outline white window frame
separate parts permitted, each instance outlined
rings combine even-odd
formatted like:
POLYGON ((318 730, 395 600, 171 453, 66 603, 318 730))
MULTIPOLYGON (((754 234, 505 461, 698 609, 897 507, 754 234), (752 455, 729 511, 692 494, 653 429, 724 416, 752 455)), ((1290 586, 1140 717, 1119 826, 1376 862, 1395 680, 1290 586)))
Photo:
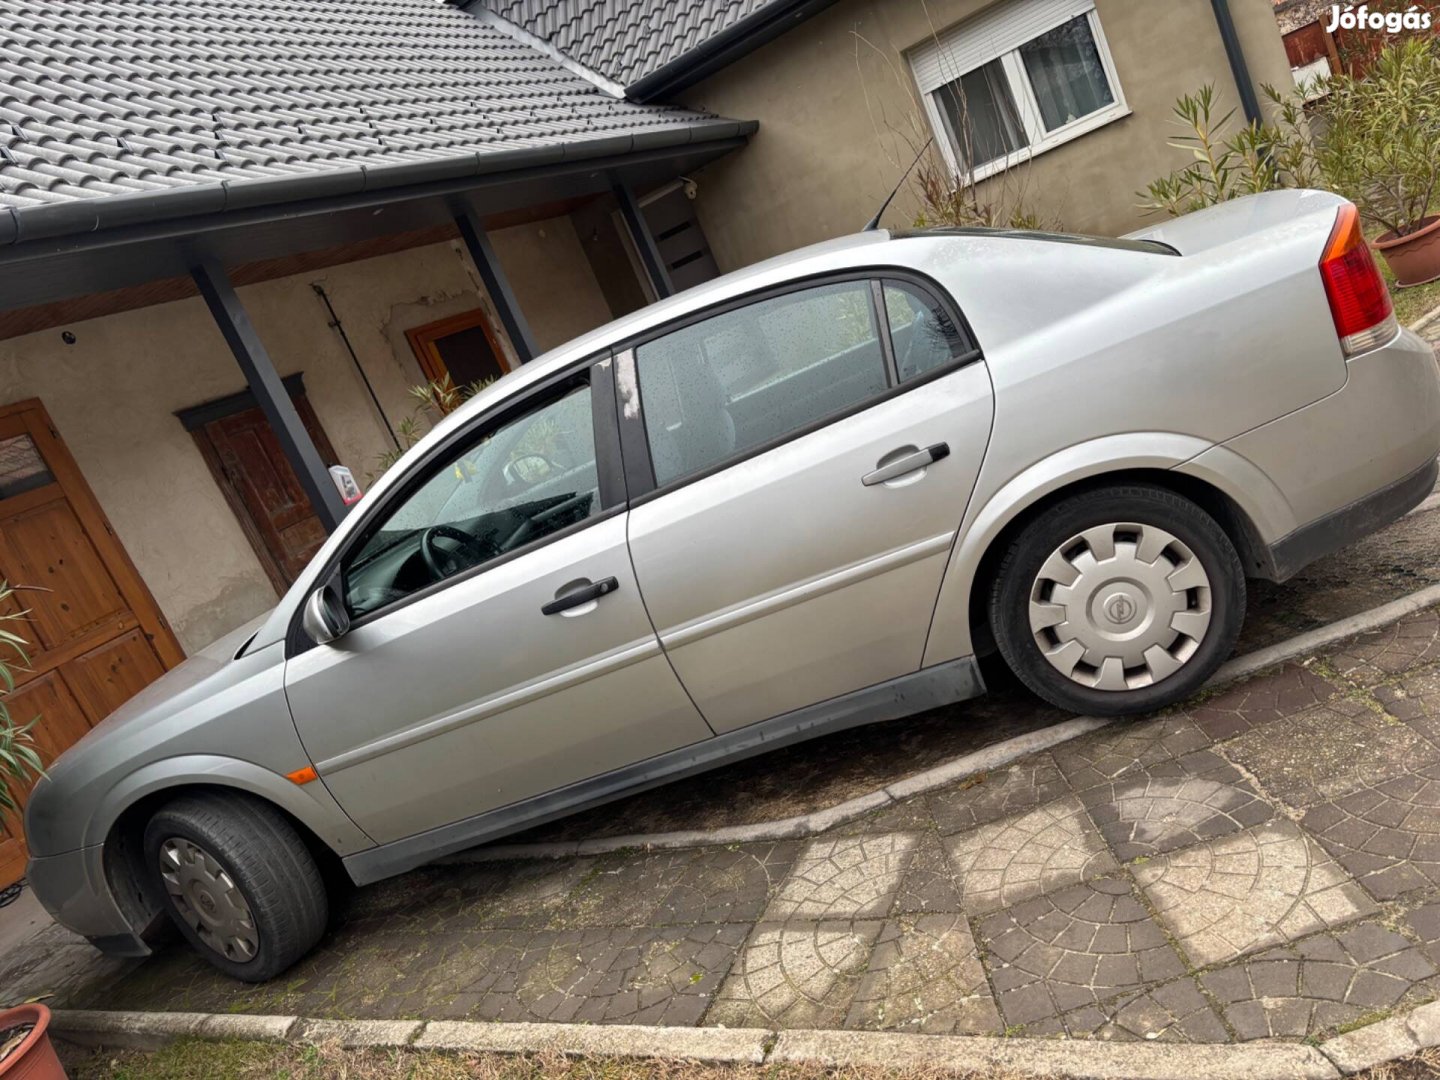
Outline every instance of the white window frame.
POLYGON ((983 53, 967 47, 962 61, 952 61, 956 44, 966 40, 972 19, 911 50, 909 57, 932 132, 954 175, 962 182, 975 183, 1131 114, 1093 0, 1009 0, 995 24, 979 30, 988 38, 983 53), (1082 15, 1086 17, 1113 99, 1112 104, 1051 131, 1045 129, 1040 108, 1019 50, 1023 45, 1045 33, 1082 15), (937 97, 937 90, 996 60, 1000 61, 1029 145, 968 170, 963 164, 937 97), (1044 20, 1026 20, 1018 38, 1004 26, 1006 13, 1027 3, 1047 7, 1044 20))

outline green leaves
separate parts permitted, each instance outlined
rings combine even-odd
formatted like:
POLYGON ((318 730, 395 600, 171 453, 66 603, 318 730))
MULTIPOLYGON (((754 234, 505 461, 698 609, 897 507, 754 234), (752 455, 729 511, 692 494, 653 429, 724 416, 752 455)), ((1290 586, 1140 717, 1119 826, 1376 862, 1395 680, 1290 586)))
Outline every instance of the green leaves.
POLYGON ((378 456, 377 462, 378 471, 366 478, 368 485, 394 465, 405 452, 418 443, 431 426, 430 419, 434 413, 446 415, 494 382, 494 378, 485 378, 456 388, 447 372, 440 379, 409 387, 407 394, 418 403, 411 414, 401 419, 396 426, 395 434, 399 446, 378 456))
POLYGON ((1440 174, 1440 40, 1413 38, 1385 47, 1363 79, 1344 75, 1330 79, 1328 96, 1319 108, 1321 134, 1315 141, 1315 158, 1326 185, 1355 203, 1364 219, 1400 236, 1417 230, 1434 203, 1440 174))
MULTIPOLYGON (((15 721, 10 711, 7 698, 15 690, 15 667, 28 665, 28 643, 23 637, 7 629, 0 629, 0 711, 0 813, 14 813, 19 810, 10 780, 17 787, 22 787, 45 773, 32 733, 40 718, 35 717, 22 724, 15 721)), ((0 605, 11 599, 15 591, 8 583, 0 582, 0 605)), ((22 621, 27 613, 23 612, 0 616, 0 623, 22 621)))
POLYGON ((1234 119, 1233 109, 1217 117, 1215 93, 1209 85, 1175 103, 1176 123, 1185 131, 1168 144, 1191 155, 1192 163, 1150 183, 1140 195, 1144 208, 1175 216, 1241 196, 1282 187, 1324 187, 1352 200, 1367 223, 1401 236, 1417 230, 1434 207, 1440 188, 1440 39, 1416 37, 1385 46, 1363 78, 1341 74, 1286 95, 1264 87, 1273 119, 1226 134, 1234 119))
POLYGON ((1293 141, 1283 122, 1278 125, 1248 123, 1237 132, 1226 134, 1235 117, 1234 108, 1217 117, 1214 86, 1208 83, 1194 94, 1181 97, 1174 106, 1175 121, 1184 131, 1167 144, 1192 156, 1192 164, 1151 182, 1141 194, 1143 208, 1176 216, 1240 197, 1296 184, 1293 141))

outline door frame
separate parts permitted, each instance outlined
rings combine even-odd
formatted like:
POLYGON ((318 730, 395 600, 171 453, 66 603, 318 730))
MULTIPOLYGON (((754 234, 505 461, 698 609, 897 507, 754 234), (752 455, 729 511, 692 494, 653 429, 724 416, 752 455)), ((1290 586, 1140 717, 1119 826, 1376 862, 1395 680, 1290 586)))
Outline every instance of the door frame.
MULTIPOLYGON (((191 435, 213 478, 278 596, 284 596, 291 584, 269 548, 239 490, 229 477, 217 450, 204 431, 209 423, 261 406, 249 389, 176 411, 174 415, 191 435)), ((282 378, 284 387, 304 421, 312 419, 321 438, 312 437, 321 456, 338 460, 305 392, 302 372, 282 378)))
POLYGON ((163 665, 168 669, 184 661, 185 654, 167 620, 130 557, 39 398, 30 398, 0 406, 0 418, 31 412, 39 423, 28 429, 40 452, 100 556, 110 570, 123 597, 153 645, 163 665))
POLYGON ((483 306, 453 316, 406 330, 405 335, 427 381, 439 382, 450 375, 436 344, 439 339, 476 327, 481 328, 504 375, 513 370, 508 353, 502 344, 483 306))
MULTIPOLYGON (((123 625, 117 634, 131 634, 137 629, 144 634, 163 670, 170 670, 185 660, 185 654, 167 620, 129 556, 39 398, 29 398, 0 406, 0 420, 14 418, 22 422, 24 433, 32 439, 63 498, 114 583, 133 620, 126 629, 123 625)), ((22 813, 0 816, 0 841, 17 843, 15 851, 0 860, 0 885, 7 885, 22 876, 28 852, 24 834, 22 813)), ((78 647, 74 642, 43 653, 45 665, 18 673, 16 692, 47 677, 94 645, 93 641, 78 647)), ((77 698, 74 705, 83 714, 90 710, 89 704, 77 698)), ((11 789, 23 806, 25 793, 11 789)), ((36 582, 11 582, 16 585, 40 585, 36 582)), ((27 497, 23 494, 14 497, 18 503, 27 497)))

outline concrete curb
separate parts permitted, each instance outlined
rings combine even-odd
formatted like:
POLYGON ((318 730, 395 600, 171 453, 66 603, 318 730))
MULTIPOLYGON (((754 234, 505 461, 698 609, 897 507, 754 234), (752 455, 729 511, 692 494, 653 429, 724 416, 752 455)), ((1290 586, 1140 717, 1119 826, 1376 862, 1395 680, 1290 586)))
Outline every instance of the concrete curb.
POLYGON ((1406 513, 1406 517, 1412 516, 1432 511, 1440 506, 1440 492, 1429 496, 1416 506, 1406 513))
POLYGON ((1439 305, 1422 316, 1416 321, 1409 325, 1409 329, 1420 335, 1432 322, 1440 321, 1440 307, 1439 305))
POLYGON ((618 1025, 458 1022, 430 1022, 412 1045, 417 1049, 459 1050, 472 1052, 513 1053, 553 1052, 586 1057, 670 1058, 707 1063, 763 1064, 767 1045, 775 1037, 766 1029, 688 1028, 618 1025))
MULTIPOLYGON (((780 820, 712 829, 629 835, 584 840, 484 846, 436 860, 439 865, 468 865, 520 859, 561 858, 603 854, 626 849, 670 849, 712 846, 808 837, 854 820, 901 799, 948 785, 969 776, 1003 767, 1020 758, 1063 743, 1113 722, 1109 718, 1079 717, 988 746, 829 808, 780 820)), ((1434 584, 1402 598, 1226 662, 1204 685, 1209 690, 1249 677, 1289 661, 1301 659, 1345 639, 1386 626, 1414 612, 1440 603, 1440 584, 1434 584)))
POLYGON ((739 1065, 817 1064, 827 1068, 875 1066, 899 1069, 939 1065, 959 1071, 1004 1068, 1018 1073, 1089 1080, 1333 1080, 1440 1044, 1440 1002, 1315 1045, 1262 1041, 1243 1044, 1112 1043, 1101 1041, 926 1035, 888 1032, 655 1027, 632 1025, 367 1020, 335 1021, 295 1017, 228 1014, 115 1012, 56 1010, 51 1029, 55 1037, 75 1045, 152 1051, 181 1038, 339 1045, 344 1047, 510 1054, 556 1053, 579 1057, 670 1060, 739 1065))
POLYGON ((1261 1042, 1235 1045, 1210 1045, 1155 1043, 1112 1043, 1088 1040, 1019 1039, 846 1031, 796 1031, 780 1033, 768 1062, 810 1063, 829 1068, 863 1066, 901 1068, 940 1065, 979 1072, 1002 1068, 1028 1075, 1109 1080, 1330 1080, 1338 1076, 1336 1066, 1314 1048, 1305 1045, 1261 1042))

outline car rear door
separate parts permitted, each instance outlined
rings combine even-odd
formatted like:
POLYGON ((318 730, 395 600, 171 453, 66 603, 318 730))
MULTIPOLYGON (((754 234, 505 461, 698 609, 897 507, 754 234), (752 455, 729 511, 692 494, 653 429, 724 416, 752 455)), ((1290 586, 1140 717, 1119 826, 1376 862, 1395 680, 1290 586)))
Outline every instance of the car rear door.
POLYGON ((897 271, 809 281, 734 302, 632 343, 617 355, 623 449, 631 499, 629 542, 639 586, 668 657, 704 717, 717 732, 725 732, 918 670, 946 561, 981 464, 993 416, 993 393, 985 366, 950 299, 932 282, 897 271))
POLYGON ((712 736, 664 657, 643 606, 628 554, 610 358, 536 389, 511 408, 437 449, 374 510, 338 559, 339 586, 353 624, 330 645, 297 646, 287 662, 286 691, 299 733, 321 778, 348 814, 375 840, 384 843, 518 802, 712 736), (431 534, 430 567, 420 544, 431 534))

